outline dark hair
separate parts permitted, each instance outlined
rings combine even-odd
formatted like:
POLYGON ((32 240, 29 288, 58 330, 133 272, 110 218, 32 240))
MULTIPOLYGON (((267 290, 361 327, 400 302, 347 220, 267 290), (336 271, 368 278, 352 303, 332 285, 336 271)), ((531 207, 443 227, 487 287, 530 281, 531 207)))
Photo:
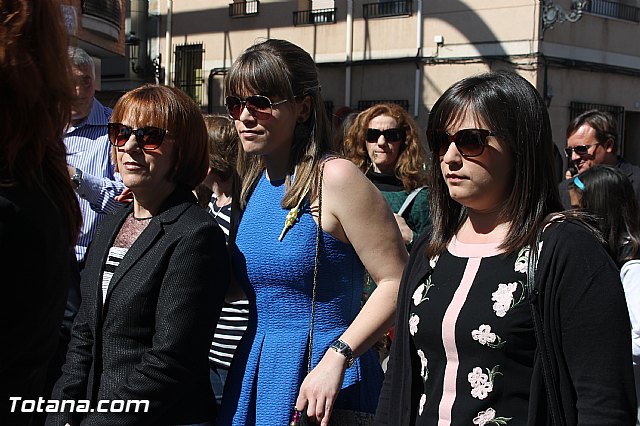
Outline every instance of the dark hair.
POLYGON ((581 190, 574 185, 572 189, 580 193, 580 207, 597 217, 598 225, 606 241, 609 251, 619 267, 627 261, 636 257, 640 249, 640 214, 636 197, 632 184, 626 175, 619 169, 611 166, 597 165, 590 168, 580 174, 579 178, 584 185, 584 190, 581 190))
MULTIPOLYGON (((216 174, 223 181, 232 180, 232 189, 237 190, 239 183, 239 178, 236 169, 238 146, 239 137, 234 124, 234 120, 227 116, 221 115, 207 115, 203 115, 208 134, 209 148, 209 165, 211 172, 216 174)), ((206 207, 210 200, 212 193, 211 189, 202 183, 196 189, 200 206, 206 207)))
MULTIPOLYGON (((513 171, 513 185, 502 211, 503 219, 512 222, 501 248, 508 253, 534 243, 537 232, 548 214, 562 210, 553 168, 553 141, 548 113, 543 99, 530 83, 515 73, 501 71, 489 73, 463 79, 452 86, 440 97, 431 110, 427 130, 445 130, 470 114, 493 131, 500 142, 507 146, 512 157, 513 171)), ((451 239, 467 217, 467 209, 451 198, 440 168, 440 159, 436 152, 432 157, 430 172, 431 185, 430 204, 433 220, 433 235, 426 252, 429 257, 442 253, 451 239)))
POLYGON ((395 176, 402 181, 404 191, 411 191, 427 183, 427 174, 424 169, 425 159, 425 151, 420 141, 418 125, 404 108, 396 104, 378 104, 372 106, 359 114, 349 129, 344 142, 344 155, 354 163, 365 174, 371 163, 366 146, 367 142, 366 136, 370 121, 376 117, 386 115, 396 120, 398 127, 407 129, 406 140, 394 166, 395 176))
POLYGON ((204 115, 204 119, 208 134, 209 146, 210 151, 209 156, 209 167, 220 176, 221 180, 228 180, 235 172, 238 150, 238 145, 239 137, 235 127, 234 122, 230 117, 221 115, 204 115))
POLYGON ((40 187, 60 209, 67 222, 69 246, 75 245, 82 220, 77 198, 71 185, 66 160, 66 151, 62 137, 69 121, 73 95, 70 64, 67 54, 67 32, 63 24, 59 3, 50 0, 28 1, 12 1, 0 0, 0 124, 0 171, 9 175, 3 177, 2 186, 13 186, 19 182, 29 188, 40 187))
POLYGON ((576 132, 582 125, 587 124, 595 130, 596 134, 596 138, 600 143, 604 143, 608 140, 612 140, 614 148, 616 146, 617 136, 617 122, 610 113, 593 109, 585 112, 573 119, 567 127, 566 136, 568 138, 576 132))
MULTIPOLYGON (((325 154, 330 151, 331 139, 331 130, 321 94, 317 68, 311 56, 301 48, 285 40, 269 39, 247 48, 234 62, 225 79, 225 94, 230 95, 260 94, 267 96, 277 96, 293 102, 309 95, 312 99, 312 114, 306 123, 298 123, 291 149, 289 169, 286 179, 286 191, 281 204, 283 208, 289 209, 295 206, 305 193, 306 189, 310 187, 310 199, 316 199, 317 185, 311 183, 315 181, 320 162, 325 154), (294 169, 296 174, 294 182, 290 183, 294 169)), ((243 209, 260 177, 263 169, 261 156, 250 156, 241 149, 238 160, 238 173, 243 179, 239 203, 243 209)))
MULTIPOLYGON (((174 139, 177 152, 176 159, 172 180, 191 189, 200 184, 207 174, 209 158, 209 149, 207 132, 201 112, 193 100, 181 90, 167 86, 146 84, 124 94, 115 105, 111 118, 111 122, 120 122, 127 118, 135 121, 134 126, 156 126, 167 130, 169 135, 174 139)), ((112 157, 117 169, 116 152, 116 147, 112 147, 112 157)))

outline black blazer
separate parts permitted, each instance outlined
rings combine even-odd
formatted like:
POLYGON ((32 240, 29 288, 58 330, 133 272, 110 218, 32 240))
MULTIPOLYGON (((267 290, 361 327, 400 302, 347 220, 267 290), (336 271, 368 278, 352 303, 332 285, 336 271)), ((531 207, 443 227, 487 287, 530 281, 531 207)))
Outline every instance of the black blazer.
POLYGON ((214 419, 216 406, 209 379, 208 352, 229 281, 229 266, 223 233, 211 216, 198 206, 192 192, 183 188, 175 191, 130 248, 113 275, 103 307, 101 285, 104 266, 108 251, 127 216, 132 212, 132 205, 124 207, 106 219, 99 228, 88 252, 81 283, 82 303, 72 329, 72 336, 63 375, 55 386, 52 399, 90 400, 95 411, 88 413, 59 413, 48 416, 47 425, 62 425, 69 421, 75 426, 82 420, 82 425, 168 425, 198 423, 214 419), (115 413, 97 412, 99 400, 149 400, 149 411, 145 413, 115 413))

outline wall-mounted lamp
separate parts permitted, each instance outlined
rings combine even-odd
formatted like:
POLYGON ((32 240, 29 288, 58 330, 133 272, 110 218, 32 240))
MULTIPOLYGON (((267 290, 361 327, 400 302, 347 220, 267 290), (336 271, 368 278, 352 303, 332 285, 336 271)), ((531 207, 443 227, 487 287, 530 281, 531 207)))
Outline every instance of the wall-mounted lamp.
POLYGON ((589 0, 572 0, 571 9, 568 13, 561 7, 553 3, 553 0, 541 0, 542 4, 542 33, 544 36, 544 31, 553 27, 557 23, 561 23, 566 21, 571 22, 577 22, 582 16, 583 11, 589 6, 589 0))
POLYGON ((144 71, 144 66, 142 67, 138 66, 139 56, 139 49, 140 39, 136 36, 134 32, 126 34, 125 43, 127 47, 128 51, 128 56, 131 63, 131 69, 134 73, 139 74, 144 71))

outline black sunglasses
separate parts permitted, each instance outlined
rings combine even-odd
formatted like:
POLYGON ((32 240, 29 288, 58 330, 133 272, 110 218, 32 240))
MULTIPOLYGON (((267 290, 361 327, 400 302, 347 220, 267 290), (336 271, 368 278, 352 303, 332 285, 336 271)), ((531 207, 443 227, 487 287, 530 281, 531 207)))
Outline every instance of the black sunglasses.
POLYGON ((117 147, 123 147, 132 135, 135 135, 135 139, 138 146, 141 150, 149 151, 157 149, 162 143, 167 132, 166 130, 156 127, 150 126, 134 129, 132 127, 119 123, 108 123, 108 134, 110 143, 117 147))
POLYGON ((496 136, 494 132, 484 129, 462 129, 452 135, 443 130, 428 130, 426 133, 428 143, 432 153, 436 153, 440 156, 444 156, 446 153, 450 144, 455 143, 457 149, 463 157, 475 157, 481 155, 487 142, 487 137, 492 136, 496 136))
POLYGON ((243 100, 236 96, 227 96, 225 99, 225 104, 230 115, 235 120, 239 120, 243 109, 246 107, 248 111, 254 118, 262 120, 269 119, 272 115, 272 107, 287 102, 287 99, 275 102, 272 102, 268 97, 261 95, 252 95, 243 100))
POLYGON ((382 134, 387 142, 400 142, 405 140, 406 136, 406 129, 402 128, 390 128, 383 131, 377 129, 371 128, 367 128, 366 140, 369 142, 377 142, 382 134))
POLYGON ((572 152, 575 152, 577 155, 582 156, 587 155, 589 152, 589 148, 593 146, 599 145, 601 143, 597 143, 586 145, 580 145, 572 147, 569 147, 565 148, 565 153, 568 158, 572 158, 572 152))

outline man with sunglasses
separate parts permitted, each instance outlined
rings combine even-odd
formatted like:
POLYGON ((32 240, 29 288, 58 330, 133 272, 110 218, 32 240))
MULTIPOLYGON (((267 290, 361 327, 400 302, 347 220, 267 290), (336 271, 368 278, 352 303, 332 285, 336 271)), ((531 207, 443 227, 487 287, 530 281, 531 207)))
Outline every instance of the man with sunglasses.
MULTIPOLYGON (((614 118, 609 113, 591 109, 572 120, 567 129, 567 147, 565 151, 570 167, 573 166, 579 174, 595 165, 609 165, 617 167, 627 175, 633 186, 636 196, 640 201, 640 168, 627 162, 620 156, 616 154, 617 144, 617 124, 614 118)), ((566 209, 571 209, 571 202, 569 192, 569 184, 573 179, 563 180, 559 185, 559 190, 562 203, 566 209)))

